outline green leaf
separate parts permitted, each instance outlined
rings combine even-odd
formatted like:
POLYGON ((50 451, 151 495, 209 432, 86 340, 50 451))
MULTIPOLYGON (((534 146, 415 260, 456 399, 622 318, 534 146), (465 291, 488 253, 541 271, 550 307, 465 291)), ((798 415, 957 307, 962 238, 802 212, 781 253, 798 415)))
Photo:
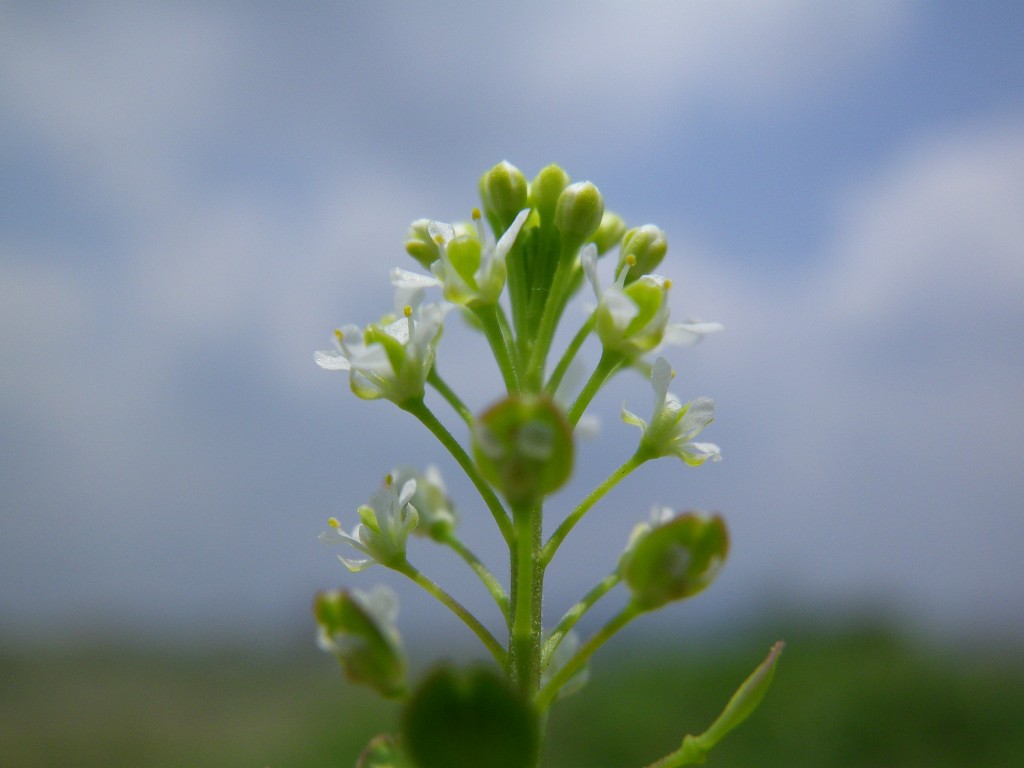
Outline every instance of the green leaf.
POLYGON ((508 686, 504 679, 492 670, 481 668, 462 671, 449 667, 440 667, 427 677, 415 692, 404 710, 402 721, 403 744, 417 768, 530 768, 536 765, 540 741, 539 721, 533 707, 508 686))
POLYGON ((647 766, 647 768, 679 768, 686 765, 703 764, 707 754, 725 735, 744 721, 759 705, 772 681, 777 663, 784 645, 780 640, 774 644, 766 658, 740 686, 730 699, 720 715, 706 731, 698 736, 687 735, 678 750, 647 766))

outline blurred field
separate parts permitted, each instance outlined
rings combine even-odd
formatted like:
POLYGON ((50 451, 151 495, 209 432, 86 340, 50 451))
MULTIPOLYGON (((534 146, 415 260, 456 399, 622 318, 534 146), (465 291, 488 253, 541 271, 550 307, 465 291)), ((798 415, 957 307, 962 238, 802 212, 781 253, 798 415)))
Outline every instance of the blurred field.
MULTIPOLYGON (((178 653, 94 648, 69 655, 6 647, 0 655, 0 768, 118 768, 254 768, 302 768, 352 766, 363 744, 375 733, 394 727, 397 708, 345 683, 331 659, 305 650, 292 654, 217 651, 178 653)), ((885 631, 860 628, 838 632, 786 631, 787 647, 774 686, 760 710, 711 754, 709 766, 853 766, 864 767, 1024 766, 1024 662, 1018 649, 980 652, 929 649, 885 631)), ((776 637, 777 630, 760 630, 730 640, 728 648, 681 657, 668 649, 630 652, 628 645, 597 657, 597 666, 585 691, 559 704, 548 724, 547 768, 639 768, 676 747, 685 732, 700 732, 776 637)))

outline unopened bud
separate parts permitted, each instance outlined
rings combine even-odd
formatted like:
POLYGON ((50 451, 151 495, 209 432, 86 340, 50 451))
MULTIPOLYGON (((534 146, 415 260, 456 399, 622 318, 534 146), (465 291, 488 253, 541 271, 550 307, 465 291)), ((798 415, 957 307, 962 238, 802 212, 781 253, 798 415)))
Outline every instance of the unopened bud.
POLYGON ((411 224, 404 244, 407 252, 423 267, 429 269, 431 264, 440 257, 439 247, 428 231, 430 219, 418 219, 411 224))
POLYGON ((620 250, 619 269, 628 263, 627 258, 631 257, 636 261, 628 267, 625 283, 630 284, 645 274, 652 274, 660 264, 666 255, 668 246, 664 231, 652 224, 649 224, 627 230, 623 236, 620 250))
POLYGON ((569 185, 571 180, 568 174, 559 165, 551 164, 541 170, 529 185, 529 205, 538 212, 542 220, 549 220, 553 219, 558 199, 563 190, 569 185))
POLYGON ((501 161, 481 177, 481 195, 484 206, 500 223, 500 228, 503 232, 511 223, 522 209, 526 208, 528 191, 526 178, 520 170, 507 161, 501 161))
POLYGON ((555 225, 563 235, 571 239, 585 240, 595 233, 600 225, 604 211, 604 200, 598 188, 589 181, 573 183, 565 188, 558 197, 555 215, 555 225))
POLYGON ((597 248, 598 254, 603 254, 615 246, 620 240, 626 230, 625 223, 619 215, 609 211, 605 211, 600 225, 591 240, 597 248))

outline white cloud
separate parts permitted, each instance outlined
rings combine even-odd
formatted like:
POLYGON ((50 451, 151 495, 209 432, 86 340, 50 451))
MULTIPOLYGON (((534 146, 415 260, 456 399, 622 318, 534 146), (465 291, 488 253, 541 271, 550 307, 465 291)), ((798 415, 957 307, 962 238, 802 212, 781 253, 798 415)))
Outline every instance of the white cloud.
POLYGON ((538 41, 530 46, 529 69, 524 81, 551 98, 607 102, 621 112, 620 118, 641 125, 664 110, 667 103, 680 94, 714 96, 741 110, 764 104, 764 100, 792 94, 871 64, 905 29, 912 16, 914 3, 880 1, 827 5, 801 1, 762 3, 739 1, 702 0, 698 2, 644 2, 632 4, 586 3, 558 4, 536 30, 538 41))
POLYGON ((726 324, 726 332, 700 348, 695 374, 719 401, 719 429, 725 457, 718 480, 726 489, 723 508, 734 509, 736 578, 787 577, 795 589, 827 595, 888 594, 915 615, 947 625, 966 616, 1012 622, 1023 608, 1017 586, 1024 577, 1018 553, 1024 542, 1020 457, 1024 455, 1024 304, 1024 225, 1024 159, 1019 118, 926 135, 837 201, 842 209, 826 261, 805 274, 752 279, 696 249, 689 252, 694 296, 677 297, 687 310, 696 298, 726 324))
POLYGON ((889 327, 923 311, 949 331, 970 322, 970 314, 1013 313, 1020 316, 1024 285, 1024 155, 1024 119, 1020 116, 991 125, 970 125, 919 144, 897 161, 882 177, 870 181, 844 201, 846 231, 838 247, 843 262, 826 294, 837 315, 889 327))

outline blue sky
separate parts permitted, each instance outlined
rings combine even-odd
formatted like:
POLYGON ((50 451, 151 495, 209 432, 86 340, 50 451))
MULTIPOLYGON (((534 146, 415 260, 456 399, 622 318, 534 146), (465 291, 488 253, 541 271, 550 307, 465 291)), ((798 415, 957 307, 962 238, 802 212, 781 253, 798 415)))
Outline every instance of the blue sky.
MULTIPOLYGON (((469 214, 480 172, 506 158, 531 175, 551 161, 600 186, 608 204, 632 225, 653 222, 667 230, 675 315, 723 321, 727 332, 670 355, 680 397, 714 396, 718 417, 706 436, 721 444, 725 461, 695 470, 665 463, 643 469, 590 515, 554 570, 548 603, 556 613, 601 576, 652 503, 722 510, 732 530, 732 558, 715 587, 664 622, 742 615, 777 602, 833 607, 876 600, 918 625, 943 633, 1024 628, 1024 472, 1024 53, 1024 7, 1015 2, 529 3, 496 11, 476 4, 6 4, 0 8, 0 515, 0 623, 6 631, 75 633, 95 625, 187 634, 207 630, 286 634, 303 625, 314 588, 386 581, 401 590, 404 619, 459 630, 387 572, 350 575, 316 539, 328 515, 350 521, 386 471, 398 464, 439 462, 463 512, 465 537, 500 569, 493 529, 469 488, 410 419, 386 404, 357 401, 340 375, 319 371, 311 359, 337 325, 372 321, 390 309, 389 267, 411 265, 400 246, 409 222, 420 217, 454 220, 469 214)), ((623 401, 642 414, 651 394, 642 379, 623 375, 593 406, 604 423, 600 442, 583 446, 576 484, 556 501, 565 507, 631 452, 636 435, 617 419, 623 401)), ((438 359, 449 379, 479 359, 479 341, 450 322, 438 359)), ((412 554, 470 604, 488 610, 486 600, 444 556, 419 546, 412 554)), ((465 385, 465 399, 480 408, 493 399, 499 379, 485 374, 465 385)))

